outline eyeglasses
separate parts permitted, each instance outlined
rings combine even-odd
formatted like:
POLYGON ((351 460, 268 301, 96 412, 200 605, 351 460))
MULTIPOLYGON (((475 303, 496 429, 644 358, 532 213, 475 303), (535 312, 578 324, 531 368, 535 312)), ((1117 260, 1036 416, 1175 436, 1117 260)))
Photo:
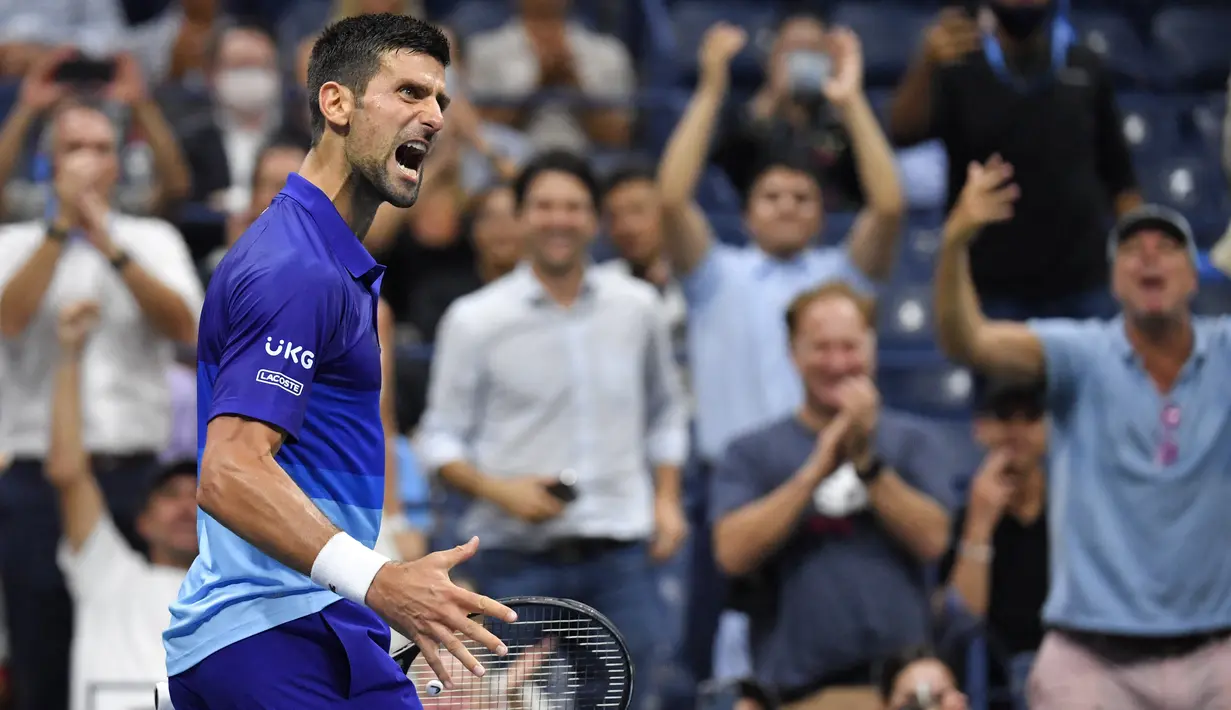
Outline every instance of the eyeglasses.
POLYGON ((1179 406, 1173 403, 1166 403, 1160 413, 1160 421, 1162 432, 1162 437, 1156 455, 1156 460, 1159 465, 1170 466, 1175 463, 1179 455, 1179 449, 1176 435, 1181 419, 1181 412, 1179 406))

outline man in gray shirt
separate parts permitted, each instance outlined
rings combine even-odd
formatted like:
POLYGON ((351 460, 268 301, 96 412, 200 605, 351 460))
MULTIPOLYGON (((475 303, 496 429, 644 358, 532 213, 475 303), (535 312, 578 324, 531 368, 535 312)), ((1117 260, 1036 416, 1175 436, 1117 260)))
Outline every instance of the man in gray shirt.
POLYGON ((597 232, 598 183, 586 162, 567 153, 548 153, 530 162, 515 184, 519 215, 526 228, 528 260, 509 275, 455 302, 442 319, 430 381, 429 400, 418 443, 425 462, 449 484, 475 499, 463 521, 464 533, 480 535, 484 546, 475 571, 482 592, 490 596, 539 595, 566 597, 587 603, 606 613, 623 633, 638 670, 634 709, 649 695, 661 606, 650 562, 670 558, 688 531, 680 501, 679 468, 687 454, 687 411, 663 314, 654 288, 630 276, 589 266, 586 248, 597 232), (575 480, 569 496, 551 492, 566 469, 575 480))
POLYGON ((847 285, 834 283, 801 294, 789 307, 787 321, 791 352, 804 385, 805 399, 799 410, 734 440, 716 469, 711 490, 715 556, 721 570, 743 582, 742 605, 749 614, 753 666, 757 679, 775 688, 786 710, 880 710, 873 665, 879 659, 928 640, 930 625, 925 565, 938 559, 947 549, 952 476, 942 444, 919 419, 882 409, 870 375, 875 344, 870 303, 847 285))

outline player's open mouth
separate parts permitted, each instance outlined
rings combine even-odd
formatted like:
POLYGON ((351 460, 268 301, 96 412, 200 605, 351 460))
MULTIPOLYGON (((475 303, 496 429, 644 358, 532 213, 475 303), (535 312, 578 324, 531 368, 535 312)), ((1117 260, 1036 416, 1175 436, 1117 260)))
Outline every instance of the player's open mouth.
POLYGON ((428 143, 420 141, 410 141, 399 146, 395 152, 395 159, 404 175, 417 180, 424 160, 428 151, 428 143))
POLYGON ((1140 286, 1144 291, 1153 292, 1161 291, 1165 287, 1166 283, 1165 279, 1161 276, 1155 275, 1147 275, 1140 278, 1140 286))

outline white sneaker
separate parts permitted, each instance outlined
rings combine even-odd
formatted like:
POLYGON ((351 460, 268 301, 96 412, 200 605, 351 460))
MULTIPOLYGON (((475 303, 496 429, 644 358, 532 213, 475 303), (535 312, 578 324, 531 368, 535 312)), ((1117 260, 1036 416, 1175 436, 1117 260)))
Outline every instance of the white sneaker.
POLYGON ((173 706, 169 689, 169 684, 166 680, 155 685, 155 710, 175 710, 173 706))

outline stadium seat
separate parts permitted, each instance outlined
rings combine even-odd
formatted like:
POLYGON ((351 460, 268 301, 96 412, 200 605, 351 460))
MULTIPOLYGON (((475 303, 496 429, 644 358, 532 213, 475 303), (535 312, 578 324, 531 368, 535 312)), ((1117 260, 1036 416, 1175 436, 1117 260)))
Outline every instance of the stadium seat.
POLYGON ((700 207, 708 213, 740 213, 742 205, 740 197, 725 172, 716 167, 709 167, 705 172, 697 188, 696 200, 700 207))
POLYGON ((906 284, 929 284, 933 276, 936 255, 940 241, 940 228, 943 215, 929 211, 927 212, 912 212, 902 237, 897 267, 894 274, 894 282, 906 284))
POLYGON ((1149 200, 1167 204, 1190 215, 1204 211, 1219 211, 1225 204, 1226 185, 1221 178, 1221 171, 1214 159, 1197 156, 1179 156, 1163 160, 1153 165, 1147 165, 1139 177, 1144 193, 1149 200))
POLYGON ((1231 313, 1231 280, 1224 279, 1219 281, 1206 281, 1201 284, 1196 297, 1193 302, 1193 311, 1200 315, 1217 316, 1231 313))
POLYGON ((1228 75, 1230 56, 1227 49, 1228 33, 1231 28, 1231 8, 1225 6, 1219 7, 1167 7, 1154 18, 1151 35, 1182 86, 1198 90, 1216 91, 1225 87, 1228 75))
POLYGON ((900 352, 904 350, 931 349, 934 345, 932 307, 931 302, 932 288, 925 283, 891 285, 885 288, 877 295, 877 330, 880 348, 900 352))
POLYGON ((1099 55, 1120 86, 1135 86, 1145 83, 1156 73, 1140 38, 1129 20, 1120 13, 1092 11, 1073 11, 1070 18, 1081 42, 1099 55))
POLYGON ((676 42, 675 64, 680 73, 678 78, 683 85, 691 87, 697 75, 697 53, 706 30, 721 20, 742 27, 748 32, 749 43, 733 60, 731 70, 733 85, 745 88, 758 86, 763 75, 762 64, 772 42, 777 18, 776 8, 772 3, 758 2, 708 2, 689 0, 673 7, 671 13, 676 42))
POLYGON ((882 2, 842 3, 835 8, 830 19, 832 24, 849 27, 860 37, 865 61, 865 77, 869 86, 895 86, 923 37, 924 31, 934 14, 932 9, 904 3, 882 2))
POLYGON ((903 363, 885 364, 882 359, 877 379, 882 398, 887 406, 922 415, 943 418, 958 418, 969 416, 972 379, 968 370, 942 362, 930 362, 920 357, 921 364, 907 365, 903 363))
POLYGON ((1179 125, 1182 107, 1164 101, 1158 95, 1146 93, 1122 93, 1117 96, 1124 135, 1129 146, 1136 155, 1150 158, 1166 156, 1179 146, 1179 125))
POLYGON ((1184 115, 1183 127, 1193 140, 1194 148, 1203 152, 1209 151, 1216 155, 1221 153, 1224 136, 1224 127, 1227 110, 1227 94, 1223 92, 1191 97, 1186 103, 1184 115))
POLYGON ((720 242, 735 246, 742 246, 748 243, 748 237, 744 228, 743 218, 740 213, 709 213, 708 217, 715 235, 720 242))
POLYGON ((823 245, 839 245, 846 239, 857 216, 856 212, 826 212, 818 242, 823 245))

